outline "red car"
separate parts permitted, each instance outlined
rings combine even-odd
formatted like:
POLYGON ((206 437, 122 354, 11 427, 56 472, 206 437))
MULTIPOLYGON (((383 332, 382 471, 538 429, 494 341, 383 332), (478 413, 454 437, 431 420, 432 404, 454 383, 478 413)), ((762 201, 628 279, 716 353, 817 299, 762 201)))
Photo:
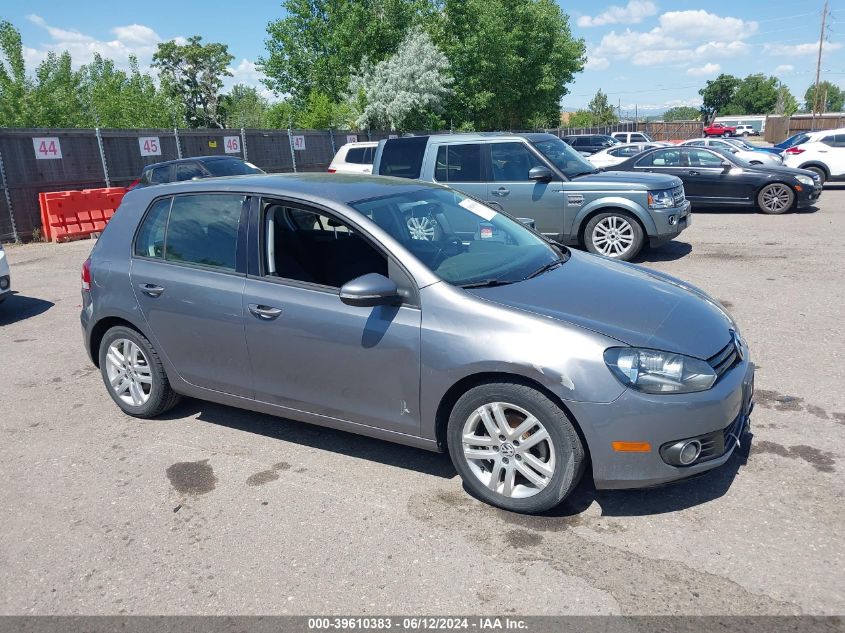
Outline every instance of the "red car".
POLYGON ((726 126, 720 123, 715 123, 711 125, 704 127, 703 131, 704 137, 716 136, 723 137, 734 136, 736 133, 736 127, 726 126))

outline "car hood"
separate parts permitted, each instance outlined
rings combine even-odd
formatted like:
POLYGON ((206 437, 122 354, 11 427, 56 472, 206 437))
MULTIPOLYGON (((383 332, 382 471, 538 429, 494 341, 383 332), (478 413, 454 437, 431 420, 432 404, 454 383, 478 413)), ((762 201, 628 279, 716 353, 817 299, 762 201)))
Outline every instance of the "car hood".
POLYGON ((813 172, 807 170, 779 165, 753 165, 749 167, 743 167, 743 169, 750 171, 755 171, 780 174, 782 175, 795 176, 801 175, 810 177, 814 176, 813 172))
POLYGON ((681 185, 682 183, 678 177, 670 175, 621 171, 607 171, 582 176, 575 179, 576 182, 583 183, 590 183, 605 184, 630 183, 643 185, 643 188, 649 190, 670 189, 681 185))
POLYGON ((596 256, 573 251, 566 263, 535 278, 507 285, 466 290, 476 296, 495 303, 570 323, 609 336, 629 345, 663 350, 706 359, 720 351, 731 339, 730 329, 737 329, 731 318, 719 304, 699 289, 662 273, 596 256))

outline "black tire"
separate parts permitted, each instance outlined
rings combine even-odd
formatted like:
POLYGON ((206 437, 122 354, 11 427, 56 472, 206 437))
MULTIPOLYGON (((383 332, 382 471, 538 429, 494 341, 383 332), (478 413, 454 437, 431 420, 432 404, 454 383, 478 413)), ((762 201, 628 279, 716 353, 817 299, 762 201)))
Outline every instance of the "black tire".
POLYGON ((585 463, 584 448, 577 432, 563 410, 543 393, 527 385, 506 380, 484 383, 469 390, 457 401, 450 414, 447 432, 449 451, 453 463, 471 494, 485 502, 512 512, 535 513, 546 511, 560 504, 577 485, 582 475, 585 463), (463 440, 464 426, 474 412, 483 405, 495 402, 504 402, 524 409, 538 419, 547 432, 554 450, 555 469, 547 484, 536 494, 523 498, 508 497, 487 487, 474 472, 464 455, 463 440))
POLYGON ((157 352, 147 338, 135 330, 124 326, 116 326, 106 332, 101 341, 99 351, 99 363, 102 377, 108 393, 121 410, 134 417, 143 418, 150 418, 155 417, 173 408, 181 398, 171 387, 165 371, 157 352), (111 386, 108 374, 107 357, 109 346, 118 339, 126 339, 132 342, 140 348, 147 361, 151 381, 149 391, 149 397, 143 404, 135 406, 124 401, 115 393, 115 389, 111 386))
POLYGON ((722 135, 723 138, 726 138, 730 136, 730 133, 728 132, 724 132, 722 135))
POLYGON ((763 212, 767 214, 774 215, 781 214, 793 208, 795 201, 795 192, 790 186, 783 183, 772 183, 765 186, 758 192, 757 199, 758 208, 763 212), (782 201, 775 205, 773 201, 767 201, 767 195, 776 191, 783 193, 779 197, 782 201))
POLYGON ((825 170, 818 166, 813 165, 811 166, 801 168, 815 173, 819 176, 821 185, 823 185, 827 179, 827 174, 825 170))
POLYGON ((614 210, 597 214, 586 225, 583 236, 584 245, 589 252, 624 261, 629 261, 641 251, 645 242, 643 229, 634 216, 627 212, 614 210), (633 240, 627 250, 615 255, 607 253, 607 249, 595 244, 594 232, 597 226, 604 221, 614 217, 622 219, 630 226, 633 240))

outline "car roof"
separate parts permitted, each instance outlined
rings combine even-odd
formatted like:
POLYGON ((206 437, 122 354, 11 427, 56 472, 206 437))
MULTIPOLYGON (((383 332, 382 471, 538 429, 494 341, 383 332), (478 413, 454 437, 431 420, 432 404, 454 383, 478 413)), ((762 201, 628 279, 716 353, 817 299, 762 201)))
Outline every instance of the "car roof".
POLYGON ((359 141, 355 142, 350 142, 346 143, 341 147, 351 147, 349 148, 358 147, 374 147, 378 145, 378 141, 359 141))
POLYGON ((187 157, 154 163, 144 166, 143 170, 145 170, 157 167, 166 166, 191 162, 199 162, 203 163, 212 162, 229 159, 247 162, 243 159, 237 156, 219 155, 205 155, 207 156, 187 157))
POLYGON ((238 193, 300 197, 316 203, 344 203, 390 195, 406 193, 428 188, 435 189, 445 189, 442 185, 403 178, 347 173, 330 174, 319 172, 282 174, 256 174, 207 178, 196 180, 159 184, 154 187, 140 188, 138 192, 148 192, 152 196, 172 195, 186 193, 238 193))
MULTIPOLYGON (((556 135, 548 133, 525 133, 503 132, 476 132, 472 133, 455 133, 428 135, 429 143, 432 139, 441 142, 446 141, 481 142, 493 139, 525 139, 534 142, 557 139, 556 135)), ((412 137, 401 137, 404 138, 414 138, 412 137)))

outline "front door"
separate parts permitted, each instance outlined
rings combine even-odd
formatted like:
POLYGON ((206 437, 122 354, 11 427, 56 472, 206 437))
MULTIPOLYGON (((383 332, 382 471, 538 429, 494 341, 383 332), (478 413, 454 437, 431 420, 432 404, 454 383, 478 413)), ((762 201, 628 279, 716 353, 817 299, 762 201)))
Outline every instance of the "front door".
POLYGON ((149 211, 136 239, 130 274, 132 286, 140 308, 152 334, 157 340, 156 348, 167 357, 182 378, 193 385, 227 393, 251 397, 250 363, 245 344, 242 302, 245 274, 237 265, 238 237, 241 230, 245 231, 245 196, 230 194, 177 195, 159 200, 149 211))
POLYGON ((494 142, 486 145, 490 152, 491 170, 490 181, 487 186, 487 202, 498 206, 511 215, 518 218, 529 218, 534 220, 536 230, 547 235, 556 236, 563 234, 564 224, 564 185, 561 181, 541 182, 530 180, 528 174, 531 168, 537 166, 549 167, 522 141, 494 142))
MULTIPOLYGON (((414 435, 419 435, 420 327, 422 314, 414 298, 399 306, 355 307, 341 303, 338 292, 341 285, 361 275, 374 272, 390 277, 413 298, 417 294, 406 274, 353 227, 322 212, 266 200, 255 211, 261 214, 261 222, 252 223, 261 234, 261 240, 251 239, 251 244, 261 244, 261 265, 256 274, 247 278, 243 299, 246 339, 252 363, 253 383, 257 400, 328 417, 414 435)), ((406 231, 400 218, 395 220, 395 231, 406 231)))

